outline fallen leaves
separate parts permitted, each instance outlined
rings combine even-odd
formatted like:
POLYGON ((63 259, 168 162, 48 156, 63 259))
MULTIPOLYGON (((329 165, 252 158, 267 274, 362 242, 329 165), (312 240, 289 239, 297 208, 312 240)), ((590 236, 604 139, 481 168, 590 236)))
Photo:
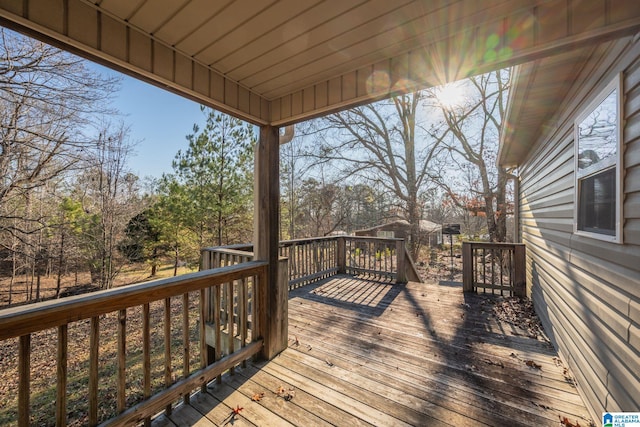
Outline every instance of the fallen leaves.
POLYGON ((508 297, 493 301, 482 302, 484 304, 492 304, 491 310, 494 317, 500 321, 505 322, 523 331, 523 334, 515 333, 518 335, 523 335, 533 339, 541 339, 548 342, 541 323, 533 308, 533 303, 531 300, 514 297, 508 297))
POLYGON ((264 397, 265 393, 263 392, 259 393, 255 393, 252 397, 252 401, 259 401, 264 397))
POLYGON ((500 368, 504 369, 505 366, 504 365, 501 361, 495 361, 488 359, 484 359, 484 362, 487 364, 495 366, 499 366, 500 368))
POLYGON ((532 404, 537 407, 541 408, 545 410, 550 410, 553 409, 549 406, 544 404, 537 403, 533 401, 531 401, 532 404))
POLYGON ((535 369, 540 370, 541 370, 542 366, 538 364, 532 360, 526 360, 525 363, 528 366, 535 369))
POLYGON ((559 415, 560 423, 562 425, 566 427, 581 427, 577 419, 575 423, 572 423, 567 417, 563 417, 559 415))
POLYGON ((235 416, 239 415, 242 410, 244 410, 244 408, 237 405, 236 408, 232 408, 233 415, 235 416))
POLYGON ((538 370, 542 370, 542 366, 531 359, 525 360, 519 357, 519 356, 512 352, 509 356, 515 358, 524 362, 526 366, 538 370))
POLYGON ((276 392, 277 396, 282 398, 286 401, 291 401, 295 396, 295 389, 293 388, 286 389, 282 386, 279 386, 276 392))

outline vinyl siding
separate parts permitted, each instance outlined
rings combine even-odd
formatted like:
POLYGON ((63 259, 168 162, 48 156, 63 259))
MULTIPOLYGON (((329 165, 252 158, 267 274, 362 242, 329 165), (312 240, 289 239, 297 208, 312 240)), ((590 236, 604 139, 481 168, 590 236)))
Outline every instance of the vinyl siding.
POLYGON ((527 245, 527 290, 555 347, 574 372, 577 385, 596 421, 603 411, 640 411, 640 44, 628 38, 595 50, 592 61, 582 69, 566 99, 551 122, 555 125, 537 141, 526 160, 519 168, 520 180, 520 224, 523 242, 527 245), (574 234, 574 119, 618 72, 623 72, 624 160, 623 244, 610 243, 574 234))

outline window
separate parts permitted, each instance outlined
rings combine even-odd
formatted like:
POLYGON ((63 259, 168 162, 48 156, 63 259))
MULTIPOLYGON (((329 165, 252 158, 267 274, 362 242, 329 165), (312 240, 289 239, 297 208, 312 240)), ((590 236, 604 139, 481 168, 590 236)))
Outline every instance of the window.
POLYGON ((621 114, 621 76, 617 75, 615 79, 610 83, 577 119, 575 123, 575 154, 576 174, 575 232, 603 240, 621 242, 622 193, 621 188, 622 153, 621 114))

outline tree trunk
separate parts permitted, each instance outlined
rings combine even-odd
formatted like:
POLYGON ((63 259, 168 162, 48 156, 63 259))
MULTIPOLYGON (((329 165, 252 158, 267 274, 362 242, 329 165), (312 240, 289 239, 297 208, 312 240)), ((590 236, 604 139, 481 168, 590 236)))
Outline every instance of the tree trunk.
POLYGON ((157 263, 158 249, 159 248, 155 247, 153 249, 151 260, 152 258, 151 273, 151 277, 155 277, 157 273, 157 263))
POLYGON ((410 224, 410 238, 408 244, 409 253, 410 253, 413 260, 417 260, 418 258, 422 242, 421 241, 421 233, 420 226, 421 214, 417 200, 417 193, 408 201, 408 220, 410 224))
POLYGON ((38 272, 36 279, 36 302, 40 301, 41 280, 41 274, 38 272))
POLYGON ((64 229, 61 233, 60 250, 59 255, 58 268, 56 284, 56 293, 55 298, 59 298, 60 293, 61 289, 61 279, 63 270, 64 258, 64 229))
POLYGON ((174 277, 177 276, 177 273, 179 261, 179 252, 177 248, 175 249, 174 266, 174 271, 173 275, 174 277))

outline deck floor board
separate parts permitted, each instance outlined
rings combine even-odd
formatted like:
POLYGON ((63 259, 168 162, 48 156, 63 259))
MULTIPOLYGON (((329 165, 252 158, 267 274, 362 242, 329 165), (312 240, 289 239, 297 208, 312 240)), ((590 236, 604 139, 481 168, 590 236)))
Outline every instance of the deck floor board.
POLYGON ((291 291, 289 303, 289 348, 272 361, 249 363, 246 368, 237 368, 234 375, 224 375, 222 384, 210 383, 206 395, 194 394, 190 408, 178 407, 171 416, 161 415, 153 425, 174 425, 303 426, 403 426, 477 425, 498 426, 558 426, 560 417, 589 426, 589 415, 567 371, 548 341, 529 337, 519 328, 492 315, 491 308, 497 297, 463 294, 461 285, 450 282, 400 285, 345 276, 335 277, 291 291), (230 416, 238 405, 244 409, 236 416, 230 416), (539 368, 529 366, 526 362, 534 362, 539 368))

